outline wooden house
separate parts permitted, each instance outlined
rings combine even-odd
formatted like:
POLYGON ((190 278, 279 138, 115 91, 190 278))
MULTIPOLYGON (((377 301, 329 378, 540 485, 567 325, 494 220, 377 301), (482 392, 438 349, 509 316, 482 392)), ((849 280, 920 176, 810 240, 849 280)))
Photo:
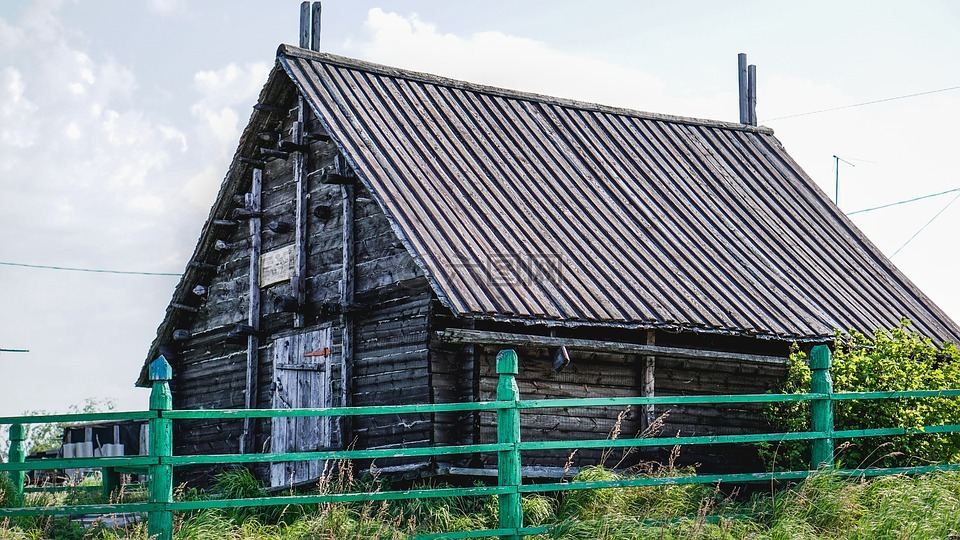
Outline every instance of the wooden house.
MULTIPOLYGON (((174 408, 283 408, 456 402, 492 399, 495 387, 494 356, 500 348, 517 348, 521 361, 519 381, 523 398, 763 392, 778 385, 790 344, 830 341, 836 329, 874 330, 911 319, 916 330, 939 342, 957 340, 960 330, 833 205, 765 127, 646 113, 472 84, 282 45, 277 58, 146 360, 165 353, 175 368, 174 408)), ((492 415, 447 413, 344 421, 317 419, 176 423, 176 454, 403 447, 490 441, 494 435, 492 415)), ((669 433, 742 433, 764 425, 756 409, 690 407, 667 410, 581 409, 524 414, 524 439, 603 438, 615 428, 626 437, 654 425, 669 433)), ((493 464, 493 456, 469 456, 442 461, 410 460, 376 464, 409 470, 480 470, 493 464)), ((320 464, 274 464, 268 474, 274 486, 317 477, 320 464)), ((570 452, 524 456, 525 464, 562 467, 570 452)), ((596 453, 575 454, 574 465, 597 461, 596 453)))

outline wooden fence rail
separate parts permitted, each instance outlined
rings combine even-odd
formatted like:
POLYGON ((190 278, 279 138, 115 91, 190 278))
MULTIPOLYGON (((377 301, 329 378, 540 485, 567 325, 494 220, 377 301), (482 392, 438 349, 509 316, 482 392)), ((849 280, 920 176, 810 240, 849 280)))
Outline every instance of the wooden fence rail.
MULTIPOLYGON (((150 365, 152 388, 149 411, 0 417, 0 425, 11 425, 9 462, 0 464, 0 471, 12 473, 14 488, 22 501, 25 471, 70 468, 103 468, 105 493, 116 486, 107 481, 113 468, 147 468, 151 482, 147 502, 0 508, 0 518, 35 515, 110 514, 130 512, 147 512, 149 536, 161 540, 173 538, 173 512, 215 508, 229 508, 496 495, 499 499, 498 529, 425 534, 417 538, 476 538, 493 536, 508 539, 547 532, 549 527, 523 527, 521 497, 526 494, 579 490, 669 485, 731 483, 803 479, 823 468, 834 468, 834 440, 928 433, 960 433, 960 423, 915 428, 889 427, 834 431, 833 403, 837 401, 942 398, 960 397, 960 389, 834 393, 830 377, 831 357, 827 346, 817 346, 811 351, 812 388, 810 393, 521 400, 516 382, 518 359, 514 350, 502 350, 497 358, 498 385, 496 401, 468 403, 309 409, 287 409, 173 410, 169 385, 173 370, 162 356, 150 365), (459 411, 497 411, 497 443, 373 450, 346 450, 282 453, 173 456, 172 422, 185 419, 242 419, 288 417, 359 416, 459 411), (173 468, 178 466, 320 460, 367 459, 494 453, 498 456, 498 485, 492 486, 299 495, 237 499, 175 501, 173 495, 173 468), (520 410, 604 406, 769 403, 810 401, 811 405, 811 430, 800 432, 559 441, 520 441, 520 410), (521 473, 522 453, 530 450, 638 447, 772 442, 812 440, 812 458, 809 470, 667 477, 641 477, 602 481, 578 481, 523 485, 521 473), (150 450, 148 456, 46 459, 26 461, 23 446, 23 424, 97 420, 148 420, 150 431, 150 450)), ((852 469, 835 470, 836 474, 848 476, 876 476, 894 474, 919 474, 935 471, 960 470, 960 463, 911 467, 852 469)))

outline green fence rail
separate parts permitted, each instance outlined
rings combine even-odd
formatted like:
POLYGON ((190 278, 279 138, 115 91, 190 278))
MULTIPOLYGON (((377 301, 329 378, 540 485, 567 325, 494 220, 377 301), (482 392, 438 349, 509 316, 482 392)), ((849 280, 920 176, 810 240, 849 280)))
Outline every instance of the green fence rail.
MULTIPOLYGON (((147 513, 149 536, 161 540, 172 539, 173 513, 203 509, 478 496, 499 497, 498 529, 425 534, 417 538, 478 538, 496 536, 506 540, 547 532, 548 527, 523 527, 521 497, 526 494, 593 489, 692 484, 740 483, 803 479, 823 468, 835 468, 834 440, 899 435, 960 432, 960 423, 916 428, 890 427, 834 431, 833 405, 836 401, 944 398, 960 397, 960 389, 834 393, 830 377, 831 355, 827 346, 817 346, 810 352, 811 392, 802 394, 768 394, 521 400, 517 386, 518 360, 514 350, 502 350, 497 358, 498 385, 496 401, 465 403, 310 409, 173 410, 169 385, 173 370, 162 356, 150 365, 149 374, 152 385, 149 411, 0 417, 0 425, 10 425, 10 450, 8 463, 0 463, 0 470, 11 473, 15 490, 23 497, 25 471, 70 468, 103 468, 105 496, 116 487, 114 470, 146 468, 149 476, 149 496, 146 502, 0 508, 0 518, 17 516, 137 513, 147 513), (451 412, 462 411, 497 411, 497 443, 371 450, 344 450, 280 453, 173 456, 172 424, 175 420, 198 419, 234 420, 248 418, 305 417, 338 417, 451 412), (396 458, 474 454, 497 453, 498 485, 472 487, 293 495, 260 498, 175 501, 173 495, 173 468, 182 466, 216 464, 272 463, 285 461, 396 458), (521 410, 608 406, 768 403, 809 401, 811 405, 811 430, 802 432, 556 441, 520 441, 521 410), (811 440, 812 454, 810 470, 732 474, 627 478, 605 481, 581 481, 523 484, 521 472, 522 456, 524 451, 565 449, 659 447, 668 446, 734 444, 811 440), (126 457, 64 458, 25 461, 23 424, 96 420, 148 420, 150 432, 150 455, 126 457)), ((911 467, 851 469, 835 469, 836 474, 847 476, 874 476, 960 470, 960 463, 911 467)))

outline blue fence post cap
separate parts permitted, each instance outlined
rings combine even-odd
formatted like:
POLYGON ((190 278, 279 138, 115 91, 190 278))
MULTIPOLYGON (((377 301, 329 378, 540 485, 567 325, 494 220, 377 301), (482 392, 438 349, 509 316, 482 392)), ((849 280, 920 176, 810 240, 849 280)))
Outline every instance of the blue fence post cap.
POLYGON ((173 379, 173 368, 162 354, 149 365, 149 380, 154 381, 168 381, 173 379))

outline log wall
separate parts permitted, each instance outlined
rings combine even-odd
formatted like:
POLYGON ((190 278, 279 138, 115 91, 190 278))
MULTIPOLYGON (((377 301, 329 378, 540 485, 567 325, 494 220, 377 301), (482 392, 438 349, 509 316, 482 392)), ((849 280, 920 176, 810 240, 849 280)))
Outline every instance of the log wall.
MULTIPOLYGON (((723 434, 737 434, 766 431, 768 427, 762 415, 762 405, 746 405, 657 406, 654 410, 655 421, 651 431, 644 424, 642 407, 596 407, 561 409, 526 410, 521 412, 521 438, 528 441, 590 439, 617 437, 723 434)), ((558 374, 552 367, 552 350, 545 348, 522 348, 517 350, 520 361, 520 371, 517 379, 522 399, 532 399, 641 396, 643 358, 631 355, 570 351, 571 363, 558 374)), ((727 361, 658 358, 655 362, 655 392, 657 396, 681 395, 759 393, 775 390, 786 372, 784 366, 727 361)), ((603 463, 608 466, 628 467, 642 460, 663 460, 669 450, 612 451, 570 449, 558 451, 524 452, 523 465, 552 467, 581 466, 603 463)), ((684 447, 677 464, 701 464, 702 471, 726 471, 749 467, 756 459, 755 449, 750 446, 684 447)), ((495 400, 498 377, 495 370, 496 347, 478 347, 476 372, 479 379, 478 400, 495 400)), ((483 412, 477 418, 477 440, 484 443, 496 441, 495 412, 483 412)), ((495 467, 495 455, 485 455, 478 460, 483 466, 495 467)), ((677 340, 671 345, 682 346, 683 340, 677 340)), ((438 347, 440 354, 451 355, 438 347)))
MULTIPOLYGON (((257 405, 261 408, 272 407, 274 376, 270 353, 275 339, 333 322, 331 406, 403 404, 431 401, 427 344, 432 294, 424 275, 401 243, 378 204, 364 187, 356 185, 354 208, 355 263, 354 284, 356 305, 347 308, 354 325, 354 381, 345 387, 341 377, 340 287, 343 274, 343 213, 340 186, 320 183, 320 173, 307 177, 306 272, 302 328, 294 328, 294 314, 278 311, 273 300, 280 295, 297 296, 289 280, 260 288, 260 336, 257 405)), ((250 232, 245 220, 236 225, 215 230, 226 246, 206 259, 216 261, 216 271, 210 273, 207 296, 196 299, 197 313, 181 316, 178 327, 190 330, 191 338, 178 343, 173 384, 175 409, 242 408, 245 390, 246 341, 230 343, 226 334, 238 324, 246 324, 249 301, 250 232)), ((385 448, 431 444, 430 419, 425 415, 350 420, 333 426, 332 447, 385 448), (345 426, 351 430, 346 436, 340 430, 345 426)), ((296 225, 296 185, 293 158, 269 160, 263 170, 261 253, 266 253, 295 244, 295 227, 285 232, 270 231, 266 224, 277 219, 296 225)), ((237 453, 243 421, 182 421, 175 424, 176 454, 237 453)), ((312 141, 307 152, 306 172, 334 169, 338 151, 332 142, 312 141)), ((288 139, 298 116, 296 94, 289 91, 283 102, 289 113, 267 129, 288 139)), ((253 452, 270 450, 270 420, 257 421, 253 452)), ((323 131, 311 111, 306 111, 305 132, 323 131)), ((238 195, 249 189, 249 178, 240 183, 238 195)), ((204 472, 198 468, 182 477, 189 480, 204 472)), ((401 464, 397 460, 376 465, 401 464)))

